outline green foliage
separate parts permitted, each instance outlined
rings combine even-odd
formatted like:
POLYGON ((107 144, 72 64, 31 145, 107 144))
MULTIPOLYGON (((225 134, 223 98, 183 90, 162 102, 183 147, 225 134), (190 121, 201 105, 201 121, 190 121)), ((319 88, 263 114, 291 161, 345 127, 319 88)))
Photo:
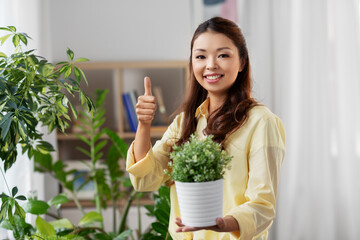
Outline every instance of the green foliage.
POLYGON ((92 101, 80 88, 80 83, 82 79, 86 80, 84 72, 73 64, 77 62, 86 61, 83 57, 75 60, 73 50, 67 49, 68 61, 59 63, 55 65, 49 62, 44 58, 34 54, 34 50, 24 51, 22 47, 27 45, 29 37, 26 33, 17 32, 16 28, 12 26, 0 28, 8 33, 0 38, 0 43, 2 46, 6 40, 11 39, 15 49, 13 53, 9 56, 0 51, 0 157, 4 163, 4 167, 5 171, 11 167, 16 160, 17 154, 17 149, 16 145, 20 142, 23 153, 27 153, 30 159, 54 151, 53 147, 48 143, 42 140, 42 134, 35 130, 39 122, 48 127, 50 132, 57 128, 63 131, 69 126, 70 119, 68 109, 72 109, 74 116, 78 116, 75 109, 65 94, 66 91, 73 96, 78 93, 81 103, 87 106, 89 112, 93 113, 94 107, 92 101), (74 73, 75 79, 70 78, 71 73, 74 73))
MULTIPOLYGON (((127 145, 116 133, 103 127, 105 120, 104 102, 108 91, 98 91, 95 105, 91 100, 80 88, 81 80, 87 82, 84 72, 75 66, 75 63, 89 61, 84 58, 74 59, 74 52, 68 48, 66 53, 68 61, 55 64, 49 63, 45 58, 33 54, 34 50, 23 51, 22 46, 27 44, 29 37, 26 33, 18 33, 14 26, 0 28, 8 33, 0 38, 1 45, 10 38, 15 48, 14 53, 9 56, 0 51, 0 157, 4 163, 5 172, 16 161, 17 153, 16 145, 20 144, 22 153, 27 154, 30 159, 34 159, 35 170, 50 174, 60 183, 63 189, 67 189, 78 208, 83 213, 83 217, 77 226, 69 221, 51 212, 51 205, 58 209, 61 205, 68 202, 69 198, 64 194, 57 195, 47 202, 19 195, 17 187, 9 189, 5 176, 1 168, 0 169, 5 181, 9 194, 1 193, 0 222, 0 227, 12 231, 15 239, 94 239, 109 239, 122 240, 132 236, 133 230, 127 228, 126 221, 129 209, 134 199, 138 199, 143 195, 134 190, 129 194, 124 191, 119 191, 120 186, 131 187, 131 183, 118 162, 126 157, 127 145), (78 94, 81 104, 86 106, 86 112, 82 111, 79 116, 84 134, 77 134, 78 138, 87 144, 88 148, 78 149, 91 159, 91 164, 85 163, 89 168, 89 173, 86 177, 88 181, 94 181, 96 187, 95 196, 97 211, 86 214, 77 198, 78 189, 74 189, 74 180, 73 175, 77 170, 69 170, 62 160, 53 161, 50 152, 55 150, 50 143, 42 140, 43 135, 35 129, 39 123, 47 126, 50 132, 57 128, 63 132, 70 125, 69 108, 76 119, 78 114, 73 105, 64 93, 68 92, 73 97, 78 94), (120 212, 121 220, 118 227, 115 220, 112 232, 105 232, 102 227, 102 220, 101 208, 106 208, 109 201, 113 201, 114 221, 117 212, 120 212), (34 226, 25 222, 25 212, 34 215, 46 214, 55 218, 55 221, 48 222, 38 216, 34 226), (115 203, 127 197, 126 206, 122 209, 115 203), (20 206, 20 201, 27 201, 24 205, 20 206), (100 228, 95 224, 100 222, 100 228), (75 79, 69 78, 74 75, 75 79), (108 147, 107 154, 105 148, 108 147)), ((162 189, 155 203, 154 215, 159 223, 153 225, 153 234, 163 232, 167 228, 170 208, 170 200, 166 199, 166 205, 161 197, 167 192, 162 189)), ((142 237, 141 233, 137 236, 142 237)), ((139 232, 141 228, 139 223, 139 232)))
POLYGON ((158 190, 158 194, 153 194, 154 201, 154 205, 146 205, 147 213, 148 216, 152 216, 156 218, 156 221, 151 224, 151 228, 148 231, 143 237, 144 240, 159 239, 166 239, 170 240, 172 239, 168 231, 170 212, 171 203, 170 202, 170 187, 163 186, 158 190))
POLYGON ((180 146, 174 145, 173 150, 170 154, 171 161, 168 163, 171 170, 166 172, 174 181, 187 182, 205 182, 219 180, 217 179, 222 179, 226 169, 230 169, 230 162, 233 156, 229 156, 223 149, 222 151, 220 145, 212 140, 213 136, 211 135, 202 140, 197 138, 197 134, 192 134, 189 141, 180 146))

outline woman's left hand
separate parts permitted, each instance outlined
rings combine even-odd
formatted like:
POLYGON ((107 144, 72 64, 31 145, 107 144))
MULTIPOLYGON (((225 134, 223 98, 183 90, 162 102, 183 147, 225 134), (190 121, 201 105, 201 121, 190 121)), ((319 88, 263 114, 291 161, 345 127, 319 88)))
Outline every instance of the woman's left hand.
POLYGON ((230 216, 226 216, 222 218, 220 218, 220 217, 216 219, 216 225, 212 226, 204 227, 194 227, 186 226, 182 223, 181 219, 177 217, 175 221, 175 223, 180 227, 175 231, 178 232, 186 232, 202 230, 210 230, 218 232, 234 232, 239 231, 239 228, 237 220, 234 217, 230 216))

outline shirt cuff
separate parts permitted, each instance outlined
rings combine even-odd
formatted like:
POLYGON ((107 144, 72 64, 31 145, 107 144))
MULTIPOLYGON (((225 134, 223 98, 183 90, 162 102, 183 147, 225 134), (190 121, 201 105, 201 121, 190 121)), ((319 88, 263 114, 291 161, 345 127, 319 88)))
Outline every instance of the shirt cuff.
POLYGON ((243 240, 249 240, 253 239, 254 235, 255 235, 256 229, 255 225, 252 219, 253 219, 253 215, 243 209, 233 209, 225 215, 229 215, 235 218, 238 222, 240 231, 233 232, 231 233, 236 239, 243 240))
POLYGON ((153 153, 152 148, 151 146, 148 152, 144 158, 139 160, 135 163, 134 152, 134 143, 133 141, 129 148, 127 155, 126 166, 126 170, 131 174, 136 177, 143 177, 147 175, 154 168, 153 153))

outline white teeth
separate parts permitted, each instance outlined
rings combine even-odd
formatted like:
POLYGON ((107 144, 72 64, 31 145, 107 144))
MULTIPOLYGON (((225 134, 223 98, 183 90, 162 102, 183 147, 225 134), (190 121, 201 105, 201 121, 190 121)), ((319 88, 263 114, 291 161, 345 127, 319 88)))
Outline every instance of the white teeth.
POLYGON ((216 75, 212 76, 206 76, 207 79, 214 80, 221 77, 221 75, 216 75))

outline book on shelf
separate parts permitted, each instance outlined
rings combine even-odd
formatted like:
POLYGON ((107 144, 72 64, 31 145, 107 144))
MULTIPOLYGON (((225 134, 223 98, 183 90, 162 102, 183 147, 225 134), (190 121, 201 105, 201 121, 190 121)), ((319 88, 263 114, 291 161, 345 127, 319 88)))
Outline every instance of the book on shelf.
POLYGON ((136 132, 138 124, 138 121, 135 109, 135 107, 132 102, 130 94, 130 92, 124 92, 122 95, 124 107, 125 109, 131 132, 136 132))
POLYGON ((168 118, 166 109, 163 97, 162 90, 160 87, 156 86, 154 86, 153 89, 154 96, 156 97, 159 111, 160 115, 160 117, 159 121, 160 121, 159 125, 167 125, 168 123, 168 118))

